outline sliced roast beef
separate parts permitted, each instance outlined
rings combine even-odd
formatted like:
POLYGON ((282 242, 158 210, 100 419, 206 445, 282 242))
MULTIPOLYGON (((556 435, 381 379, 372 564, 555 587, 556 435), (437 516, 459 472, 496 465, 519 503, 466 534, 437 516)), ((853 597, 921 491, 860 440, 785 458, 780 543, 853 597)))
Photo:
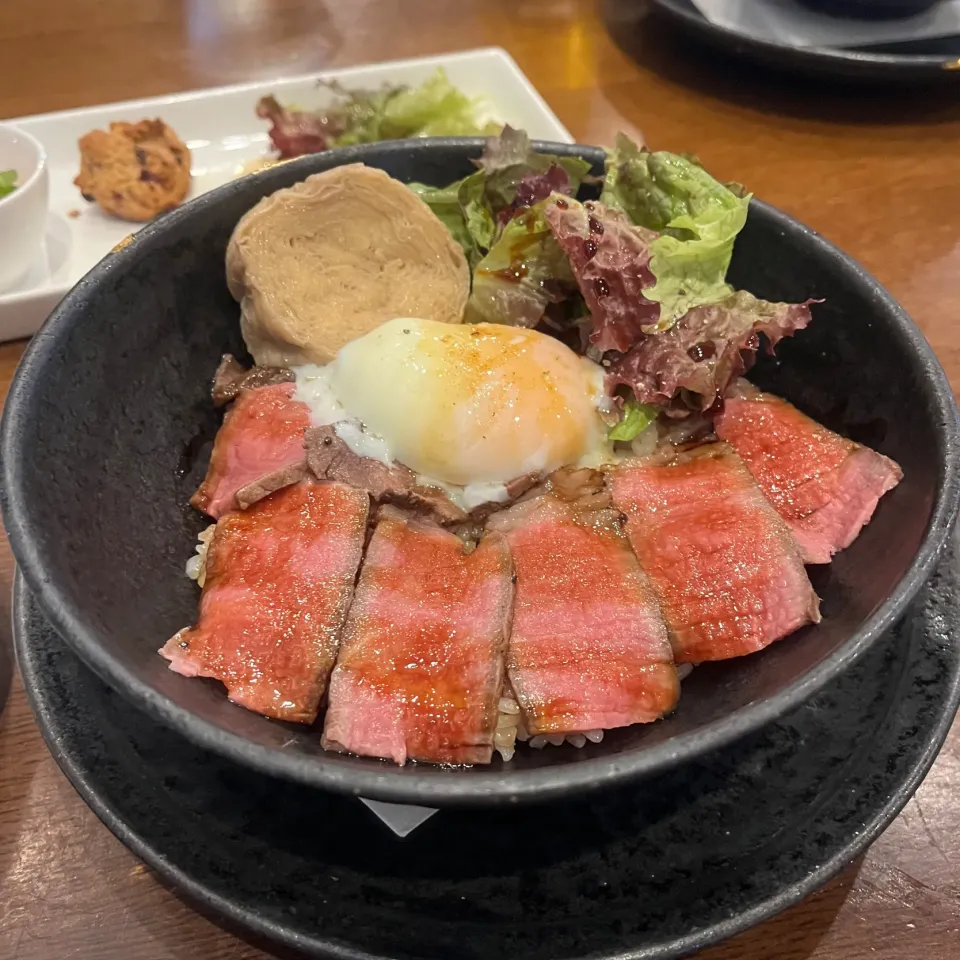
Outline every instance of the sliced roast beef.
POLYGON ((311 426, 309 406, 293 399, 296 388, 293 370, 269 367, 245 368, 231 355, 225 354, 214 377, 213 396, 215 405, 231 404, 216 438, 207 475, 190 503, 215 519, 231 509, 244 509, 273 492, 313 474, 317 479, 341 482, 366 491, 379 503, 390 503, 434 518, 447 525, 479 524, 490 514, 519 497, 541 480, 539 475, 524 475, 507 483, 507 501, 484 503, 468 512, 456 504, 443 488, 419 482, 413 471, 399 463, 388 464, 355 453, 338 434, 336 425, 311 426))
POLYGON ((307 463, 314 476, 346 483, 367 491, 377 502, 397 504, 421 512, 436 515, 442 522, 461 522, 467 519, 467 513, 460 508, 440 489, 419 484, 413 471, 399 463, 388 465, 380 461, 358 455, 338 436, 333 424, 309 429, 306 435, 307 463))
POLYGON ((309 407, 292 399, 295 383, 280 383, 255 389, 243 390, 227 413, 215 440, 207 475, 191 502, 198 509, 217 519, 226 512, 250 505, 258 492, 275 490, 283 485, 282 481, 302 477, 306 468, 304 434, 310 423, 309 407), (244 490, 242 501, 237 495, 244 490))
POLYGON ((769 394, 728 397, 722 414, 716 421, 716 434, 736 448, 765 494, 793 531, 805 563, 828 563, 836 552, 850 545, 871 518, 881 497, 898 484, 903 474, 896 462, 825 428, 782 399, 769 394))
POLYGON ((331 683, 323 740, 325 748, 390 759, 401 765, 408 759, 457 764, 488 763, 491 757, 503 676, 503 655, 508 635, 513 598, 512 567, 505 539, 495 534, 486 536, 471 553, 457 537, 431 522, 385 507, 368 548, 331 683))
POLYGON ((364 542, 369 500, 365 493, 341 484, 306 482, 287 487, 246 510, 228 513, 218 523, 208 551, 197 626, 180 631, 159 652, 170 661, 170 668, 186 676, 212 677, 226 685, 231 701, 272 718, 309 723, 315 719, 335 659, 340 633, 348 609, 364 542))
POLYGON ((482 524, 492 515, 507 508, 512 504, 530 495, 543 481, 542 473, 530 473, 507 481, 504 485, 506 492, 505 499, 501 500, 484 502, 470 510, 468 516, 468 524, 482 524))
POLYGON ((783 520, 770 504, 740 458, 729 444, 717 443, 703 446, 668 465, 640 465, 628 462, 613 470, 612 489, 615 506, 627 516, 627 532, 635 554, 658 594, 677 663, 726 659, 754 652, 809 623, 819 621, 819 603, 805 571, 795 541, 783 520))
POLYGON ((655 596, 620 528, 622 517, 588 485, 587 478, 564 474, 553 491, 525 501, 492 517, 487 528, 504 534, 510 547, 517 578, 513 625, 507 655, 507 672, 529 734, 582 732, 653 721, 673 709, 679 696, 679 683, 666 630, 655 596))
POLYGON ((555 493, 564 500, 576 505, 582 511, 591 510, 595 512, 604 509, 612 509, 612 497, 603 472, 587 467, 568 467, 560 468, 549 475, 546 482, 546 488, 555 493))
POLYGON ((246 509, 263 498, 285 487, 299 482, 307 478, 308 470, 305 462, 297 462, 290 464, 262 477, 239 489, 236 494, 236 501, 239 509, 246 509))
POLYGON ((247 370, 230 354, 224 354, 216 371, 212 387, 212 398, 215 406, 220 407, 236 399, 243 390, 251 389, 283 383, 293 382, 296 378, 294 373, 290 368, 255 366, 247 370))

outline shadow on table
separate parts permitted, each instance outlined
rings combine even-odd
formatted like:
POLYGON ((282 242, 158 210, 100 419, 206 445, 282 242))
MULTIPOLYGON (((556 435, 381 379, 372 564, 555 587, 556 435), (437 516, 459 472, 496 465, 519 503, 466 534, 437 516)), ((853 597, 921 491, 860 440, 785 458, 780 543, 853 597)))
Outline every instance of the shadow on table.
MULTIPOLYGON (((30 820, 31 799, 31 784, 48 755, 30 715, 19 680, 14 684, 13 679, 15 667, 7 617, 0 627, 0 704, 6 703, 0 710, 0 819, 2 826, 0 833, 0 888, 10 873, 20 866, 24 850, 31 848, 31 838, 22 825, 30 820)), ((0 928, 3 928, 4 903, 0 903, 0 928)), ((6 604, 0 600, 0 612, 6 604)))
POLYGON ((922 121, 935 124, 960 120, 960 101, 955 84, 912 88, 856 84, 837 79, 816 79, 783 72, 715 51, 673 24, 652 13, 638 0, 601 0, 601 16, 608 33, 624 53, 644 68, 707 97, 726 100, 761 112, 847 124, 897 124, 922 121))
POLYGON ((2 717, 10 695, 15 664, 12 634, 11 607, 11 587, 7 584, 0 584, 0 717, 2 717))
MULTIPOLYGON (((11 691, 14 662, 11 637, 9 629, 4 626, 0 631, 0 717, 2 717, 11 691)), ((7 623, 9 618, 2 622, 7 623)))

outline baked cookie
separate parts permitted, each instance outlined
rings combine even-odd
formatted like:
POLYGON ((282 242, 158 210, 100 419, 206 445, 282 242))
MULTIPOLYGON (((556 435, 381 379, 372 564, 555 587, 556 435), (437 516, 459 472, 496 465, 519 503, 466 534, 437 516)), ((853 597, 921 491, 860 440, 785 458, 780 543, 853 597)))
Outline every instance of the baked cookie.
POLYGON ((84 135, 78 142, 81 159, 81 171, 74 181, 86 200, 97 203, 106 213, 128 221, 146 221, 181 204, 189 190, 191 158, 189 150, 172 129, 158 118, 133 124, 124 122, 111 123, 109 131, 95 130, 84 135))

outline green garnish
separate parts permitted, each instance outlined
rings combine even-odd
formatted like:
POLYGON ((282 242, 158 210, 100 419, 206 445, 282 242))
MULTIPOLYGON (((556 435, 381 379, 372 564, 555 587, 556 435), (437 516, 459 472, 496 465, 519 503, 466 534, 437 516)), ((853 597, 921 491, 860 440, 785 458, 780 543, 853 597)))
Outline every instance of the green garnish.
POLYGON ((657 418, 658 408, 652 405, 640 403, 635 400, 626 400, 624 407, 624 415, 622 420, 608 431, 608 437, 611 441, 630 442, 651 425, 657 418))
POLYGON ((17 173, 14 169, 4 171, 0 171, 0 198, 6 197, 16 189, 17 173))

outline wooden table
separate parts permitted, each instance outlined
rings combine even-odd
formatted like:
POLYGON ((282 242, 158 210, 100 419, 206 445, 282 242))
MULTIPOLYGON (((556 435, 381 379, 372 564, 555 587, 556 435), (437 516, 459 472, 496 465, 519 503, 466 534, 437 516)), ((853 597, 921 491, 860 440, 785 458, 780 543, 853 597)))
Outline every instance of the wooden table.
MULTIPOLYGON (((957 388, 960 376, 960 98, 948 91, 911 93, 853 91, 783 79, 718 62, 645 17, 640 0, 601 4, 582 0, 10 0, 0 4, 0 118, 365 62, 497 44, 507 48, 579 141, 609 144, 619 127, 639 128, 655 147, 695 151, 719 178, 743 181, 760 197, 796 215, 858 258, 897 296, 924 329, 957 388)), ((0 725, 0 956, 8 960, 249 960, 270 956, 200 917, 139 864, 81 802, 48 755, 16 679, 0 725)), ((938 960, 960 956, 960 726, 955 728, 934 769, 907 808, 865 857, 821 892, 776 919, 702 955, 703 960, 938 960)), ((6 543, 0 545, 0 624, 7 633, 12 561, 6 543)), ((5 394, 23 344, 0 346, 0 388, 5 394)))

